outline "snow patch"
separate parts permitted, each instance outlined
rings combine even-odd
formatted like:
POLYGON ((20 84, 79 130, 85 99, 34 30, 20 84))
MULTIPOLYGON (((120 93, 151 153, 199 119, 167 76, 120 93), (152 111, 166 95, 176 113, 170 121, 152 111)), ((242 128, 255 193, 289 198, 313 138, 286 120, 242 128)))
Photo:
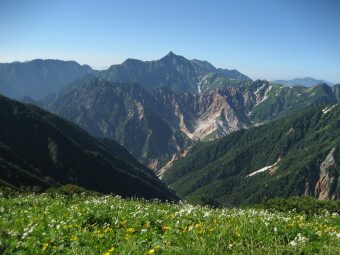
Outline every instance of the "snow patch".
POLYGON ((201 93, 202 93, 202 86, 201 88, 203 81, 205 86, 208 82, 207 79, 209 75, 209 74, 204 76, 203 77, 197 85, 198 92, 201 93))
POLYGON ((262 172, 266 171, 272 168, 277 165, 277 163, 280 161, 278 161, 274 164, 273 165, 264 167, 246 176, 247 177, 249 177, 259 173, 262 172))
POLYGON ((267 94, 272 88, 272 86, 268 86, 270 87, 265 91, 265 95, 267 95, 267 94))
POLYGON ((322 110, 323 113, 325 114, 331 111, 336 105, 336 104, 330 107, 327 107, 322 110))
POLYGON ((254 94, 256 94, 267 84, 264 84, 258 88, 255 92, 254 94))

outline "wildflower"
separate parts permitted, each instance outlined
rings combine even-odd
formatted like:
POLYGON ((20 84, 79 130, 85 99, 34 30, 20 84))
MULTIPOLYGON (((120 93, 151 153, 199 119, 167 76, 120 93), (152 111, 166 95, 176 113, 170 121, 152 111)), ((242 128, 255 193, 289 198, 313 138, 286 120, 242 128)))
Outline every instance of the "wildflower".
POLYGON ((167 226, 162 226, 162 230, 167 230, 171 228, 167 226))
POLYGON ((72 235, 70 239, 71 241, 75 241, 79 238, 76 236, 72 235))
POLYGON ((155 249, 151 249, 147 251, 147 254, 153 254, 155 251, 155 249))
POLYGON ((172 218, 172 219, 176 216, 173 214, 169 214, 171 215, 166 216, 166 218, 172 218))
POLYGON ((239 237, 240 237, 241 234, 238 232, 236 232, 236 236, 239 237))
POLYGON ((290 242, 289 245, 296 246, 297 244, 298 243, 294 240, 290 242))
POLYGON ((125 232, 132 233, 136 231, 134 228, 128 228, 128 230, 127 228, 125 232))
POLYGON ((46 242, 43 246, 42 250, 46 250, 46 248, 50 245, 47 243, 46 242))
POLYGON ((115 248, 114 247, 110 249, 109 248, 109 252, 113 252, 115 248))
POLYGON ((108 227, 109 228, 107 228, 102 232, 106 233, 112 231, 112 229, 108 227))

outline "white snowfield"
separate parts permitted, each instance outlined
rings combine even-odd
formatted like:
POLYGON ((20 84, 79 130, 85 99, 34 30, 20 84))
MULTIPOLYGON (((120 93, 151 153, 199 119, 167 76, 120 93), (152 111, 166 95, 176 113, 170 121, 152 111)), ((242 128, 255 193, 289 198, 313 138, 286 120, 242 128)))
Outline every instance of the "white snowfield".
POLYGON ((325 114, 332 110, 336 105, 337 107, 337 104, 334 105, 330 107, 327 107, 322 110, 323 113, 325 114))
POLYGON ((270 166, 267 166, 260 169, 246 176, 247 177, 249 177, 259 173, 262 172, 266 171, 277 165, 278 161, 276 163, 270 166))

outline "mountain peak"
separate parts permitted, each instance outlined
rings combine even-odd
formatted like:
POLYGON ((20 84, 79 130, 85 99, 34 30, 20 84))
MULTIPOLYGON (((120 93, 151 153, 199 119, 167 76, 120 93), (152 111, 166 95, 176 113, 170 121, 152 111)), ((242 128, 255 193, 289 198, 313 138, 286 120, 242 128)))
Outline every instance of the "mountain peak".
POLYGON ((177 55, 175 54, 171 51, 165 56, 171 56, 172 57, 177 55))
POLYGON ((167 55, 162 58, 163 59, 173 59, 180 58, 184 58, 184 57, 177 55, 171 51, 167 54, 167 55))

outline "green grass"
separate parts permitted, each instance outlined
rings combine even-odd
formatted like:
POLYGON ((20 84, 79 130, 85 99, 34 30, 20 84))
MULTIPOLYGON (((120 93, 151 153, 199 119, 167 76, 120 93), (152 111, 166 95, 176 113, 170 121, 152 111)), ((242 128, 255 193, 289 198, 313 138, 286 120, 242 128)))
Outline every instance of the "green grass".
POLYGON ((340 254, 340 218, 338 214, 330 214, 326 212, 310 215, 299 214, 295 212, 271 212, 260 209, 213 209, 206 207, 194 206, 185 203, 173 204, 156 201, 126 200, 112 196, 91 196, 79 195, 67 196, 42 194, 40 195, 20 195, 13 198, 0 197, 0 254, 154 254, 310 254, 340 254))

